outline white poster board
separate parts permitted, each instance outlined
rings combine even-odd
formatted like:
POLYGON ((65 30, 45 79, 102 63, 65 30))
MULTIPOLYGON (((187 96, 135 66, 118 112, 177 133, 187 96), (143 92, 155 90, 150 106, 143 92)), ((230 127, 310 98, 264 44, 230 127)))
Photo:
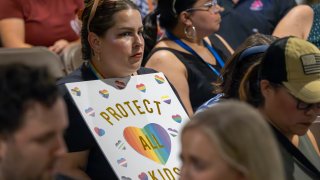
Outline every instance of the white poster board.
POLYGON ((67 88, 83 117, 113 169, 119 178, 123 180, 133 180, 138 179, 142 180, 163 179, 178 179, 181 164, 179 159, 180 147, 180 138, 179 133, 183 124, 187 121, 188 117, 186 113, 169 84, 165 76, 161 73, 132 76, 125 78, 119 78, 72 83, 65 84, 67 88))

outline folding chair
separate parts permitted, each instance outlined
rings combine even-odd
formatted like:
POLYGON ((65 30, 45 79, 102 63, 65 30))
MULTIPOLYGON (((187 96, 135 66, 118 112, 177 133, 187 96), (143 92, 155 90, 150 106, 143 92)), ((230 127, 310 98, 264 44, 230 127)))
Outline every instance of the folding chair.
POLYGON ((48 50, 47 48, 43 47, 34 47, 30 48, 0 48, 0 63, 1 65, 14 63, 21 63, 32 66, 42 66, 47 67, 49 71, 55 78, 59 79, 66 75, 61 59, 58 55, 48 50))
POLYGON ((84 62, 82 58, 81 45, 80 43, 76 43, 78 44, 73 44, 69 46, 65 49, 64 50, 62 56, 62 61, 64 65, 66 73, 69 74, 82 65, 83 61, 84 62))

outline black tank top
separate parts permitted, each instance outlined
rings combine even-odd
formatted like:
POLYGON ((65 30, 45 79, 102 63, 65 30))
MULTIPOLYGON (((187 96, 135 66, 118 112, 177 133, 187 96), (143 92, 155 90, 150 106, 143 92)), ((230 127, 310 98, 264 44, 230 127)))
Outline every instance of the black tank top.
MULTIPOLYGON (((214 96, 213 89, 213 85, 212 83, 216 81, 218 77, 208 66, 206 63, 194 56, 194 55, 177 50, 170 48, 163 47, 159 48, 155 48, 150 52, 149 57, 156 52, 162 50, 166 50, 171 52, 183 63, 187 70, 188 77, 189 93, 190 101, 194 112, 201 104, 202 104, 214 96)), ((221 57, 223 61, 226 61, 231 55, 229 51, 221 41, 216 35, 208 36, 213 47, 221 57)), ((221 67, 218 63, 212 66, 220 72, 221 67)))

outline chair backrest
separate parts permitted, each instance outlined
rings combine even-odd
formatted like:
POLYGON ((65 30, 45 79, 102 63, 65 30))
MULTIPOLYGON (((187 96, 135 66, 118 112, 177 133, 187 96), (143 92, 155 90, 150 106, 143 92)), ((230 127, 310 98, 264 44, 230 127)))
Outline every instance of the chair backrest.
POLYGON ((1 65, 14 63, 21 63, 32 66, 42 66, 46 67, 53 76, 58 79, 66 75, 64 71, 64 68, 60 57, 56 54, 48 50, 47 48, 43 47, 33 47, 31 48, 0 48, 0 63, 1 65))
POLYGON ((79 67, 80 67, 83 62, 84 62, 82 58, 81 45, 80 43, 76 43, 78 44, 73 44, 65 48, 62 55, 62 61, 64 65, 66 73, 68 74, 72 72, 79 67))

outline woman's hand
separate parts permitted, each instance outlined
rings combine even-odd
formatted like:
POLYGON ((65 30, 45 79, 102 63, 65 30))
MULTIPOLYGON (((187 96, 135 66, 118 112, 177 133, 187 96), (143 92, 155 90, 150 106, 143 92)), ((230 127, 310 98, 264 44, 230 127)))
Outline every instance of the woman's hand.
POLYGON ((51 46, 47 48, 49 49, 49 50, 58 54, 62 54, 61 53, 69 44, 69 42, 67 40, 61 39, 57 41, 51 46))

